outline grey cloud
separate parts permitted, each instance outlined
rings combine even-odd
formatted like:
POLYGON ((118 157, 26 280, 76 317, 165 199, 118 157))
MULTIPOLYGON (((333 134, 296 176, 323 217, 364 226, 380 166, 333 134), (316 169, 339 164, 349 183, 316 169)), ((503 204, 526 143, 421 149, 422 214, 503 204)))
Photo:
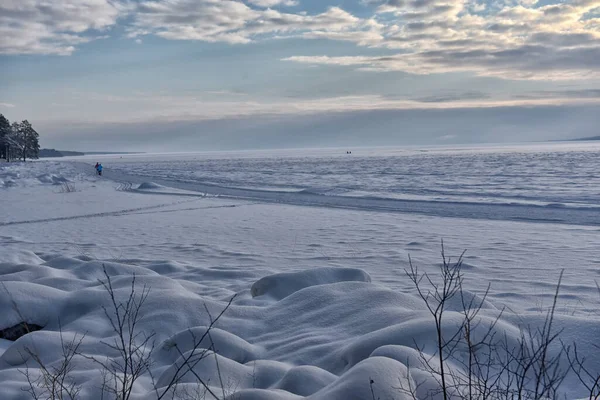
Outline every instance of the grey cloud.
POLYGON ((418 52, 406 52, 402 54, 380 57, 312 57, 292 57, 287 60, 308 63, 355 65, 361 68, 390 71, 404 71, 418 74, 439 73, 454 71, 471 71, 483 76, 497 76, 510 79, 548 79, 555 76, 565 79, 572 77, 580 78, 586 74, 591 77, 598 76, 600 71, 600 46, 584 47, 555 47, 536 44, 529 44, 498 50, 491 48, 470 48, 467 42, 467 46, 454 48, 449 46, 418 52))
POLYGON ((298 1, 294 0, 248 0, 249 2, 250 3, 259 7, 263 7, 265 8, 282 5, 283 6, 287 6, 289 7, 298 5, 298 1))
POLYGON ((129 124, 118 124, 78 125, 65 122, 53 125, 41 122, 45 127, 45 146, 77 150, 112 148, 135 151, 177 151, 296 147, 432 144, 449 135, 453 135, 456 142, 510 142, 530 140, 562 139, 597 135, 597 107, 558 107, 503 107, 484 109, 465 108, 449 110, 380 110, 333 113, 317 113, 301 116, 266 116, 210 121, 157 121, 129 124))
POLYGON ((442 47, 467 47, 465 48, 480 46, 484 46, 488 44, 484 41, 473 39, 456 39, 454 40, 442 40, 437 43, 442 47))
POLYGON ((491 97, 489 94, 478 91, 467 91, 469 92, 455 93, 451 93, 443 94, 428 96, 417 98, 411 99, 419 102, 428 103, 439 103, 454 102, 464 100, 479 100, 488 99, 491 97))
POLYGON ((561 98, 590 99, 600 99, 600 89, 580 89, 578 90, 573 90, 537 91, 513 96, 513 98, 518 99, 538 99, 561 98))
POLYGON ((410 31, 424 31, 433 30, 439 28, 448 28, 448 23, 441 21, 437 21, 425 22, 421 21, 419 22, 411 22, 406 24, 405 27, 410 31))
POLYGON ((414 33, 410 35, 404 35, 392 36, 385 39, 391 42, 406 43, 411 43, 416 41, 427 40, 434 40, 438 38, 438 36, 434 34, 420 33, 414 33))
POLYGON ((410 4, 411 4, 411 6, 418 9, 423 8, 427 8, 435 6, 438 2, 438 0, 412 0, 410 4))
POLYGON ((487 25, 486 29, 493 32, 502 33, 510 31, 514 26, 513 24, 501 23, 493 23, 495 24, 487 25))
POLYGON ((427 23, 423 22, 412 22, 405 25, 406 29, 414 31, 421 31, 426 30, 429 26, 427 23))
POLYGON ((363 3, 370 5, 386 6, 393 7, 401 7, 405 5, 407 1, 403 0, 363 0, 363 3))
POLYGON ((588 45, 593 45, 598 43, 598 39, 590 33, 567 33, 545 32, 540 32, 532 34, 531 38, 531 42, 563 47, 574 47, 588 45))
POLYGON ((425 52, 420 55, 426 62, 455 67, 470 65, 472 69, 481 69, 508 68, 514 70, 522 70, 533 73, 556 70, 600 69, 600 47, 569 49, 560 49, 539 45, 525 45, 511 49, 498 51, 477 50, 461 51, 435 51, 425 52))
POLYGON ((559 15, 564 13, 565 9, 563 6, 557 5, 553 5, 547 7, 543 9, 544 14, 549 15, 559 15))

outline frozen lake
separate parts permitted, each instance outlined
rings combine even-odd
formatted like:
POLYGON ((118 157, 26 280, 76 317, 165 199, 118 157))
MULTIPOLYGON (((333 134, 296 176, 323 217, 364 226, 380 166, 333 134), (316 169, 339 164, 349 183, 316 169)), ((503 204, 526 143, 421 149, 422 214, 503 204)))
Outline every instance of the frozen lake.
POLYGON ((157 154, 110 157, 91 157, 105 160, 107 177, 119 178, 123 173, 171 186, 205 192, 210 194, 283 203, 377 210, 484 219, 525 220, 586 225, 600 225, 600 144, 592 142, 540 144, 513 146, 412 148, 404 149, 385 148, 353 149, 350 155, 343 149, 281 150, 210 153, 157 154))

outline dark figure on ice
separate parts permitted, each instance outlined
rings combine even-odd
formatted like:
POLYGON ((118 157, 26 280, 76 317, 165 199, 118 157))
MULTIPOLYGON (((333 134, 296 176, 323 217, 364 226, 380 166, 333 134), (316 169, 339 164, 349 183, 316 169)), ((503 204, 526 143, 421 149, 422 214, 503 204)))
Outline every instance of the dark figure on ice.
POLYGON ((100 175, 101 177, 103 168, 102 164, 97 163, 96 166, 96 168, 98 175, 100 175))

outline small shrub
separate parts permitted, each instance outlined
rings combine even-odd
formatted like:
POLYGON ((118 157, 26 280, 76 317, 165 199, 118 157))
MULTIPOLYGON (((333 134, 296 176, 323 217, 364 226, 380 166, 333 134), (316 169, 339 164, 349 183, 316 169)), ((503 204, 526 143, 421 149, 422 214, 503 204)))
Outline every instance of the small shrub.
POLYGON ((77 192, 77 190, 74 184, 69 182, 63 182, 59 190, 59 193, 68 193, 77 192))

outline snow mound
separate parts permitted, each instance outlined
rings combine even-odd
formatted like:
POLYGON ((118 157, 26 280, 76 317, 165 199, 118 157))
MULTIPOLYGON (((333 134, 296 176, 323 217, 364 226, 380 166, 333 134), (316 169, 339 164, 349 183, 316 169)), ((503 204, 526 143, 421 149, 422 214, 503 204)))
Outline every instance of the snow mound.
POLYGON ((15 180, 10 178, 7 178, 3 180, 0 180, 0 185, 4 186, 6 188, 13 187, 17 185, 16 181, 15 180))
POLYGON ((333 374, 314 366, 299 366, 289 369, 279 382, 277 382, 272 388, 280 389, 286 392, 292 393, 301 396, 309 396, 336 381, 338 377, 333 374))
POLYGON ((368 273, 361 269, 349 268, 340 268, 324 267, 304 271, 289 273, 280 273, 265 277, 254 283, 251 288, 251 293, 253 297, 265 296, 276 300, 280 300, 302 289, 314 286, 334 283, 351 281, 362 282, 371 282, 371 278, 368 273))
POLYGON ((226 331, 216 328, 212 329, 210 338, 204 334, 208 331, 208 326, 199 326, 179 332, 163 342, 159 347, 156 358, 173 362, 177 361, 178 355, 171 350, 176 346, 182 353, 186 353, 192 350, 195 346, 205 349, 209 349, 212 345, 217 353, 241 364, 258 359, 264 351, 258 346, 254 346, 237 336, 226 331))
POLYGON ((143 182, 145 183, 141 183, 138 187, 139 190, 149 190, 162 189, 165 187, 164 186, 157 184, 153 182, 143 182))
POLYGON ((8 168, 13 168, 11 164, 11 166, 5 167, 4 168, 0 170, 0 177, 2 177, 6 179, 10 178, 17 179, 20 177, 20 173, 18 171, 14 171, 8 168))
MULTIPOLYGON (((406 366, 398 361, 383 357, 373 357, 366 359, 344 374, 333 383, 310 398, 317 400, 338 399, 388 399, 407 400, 412 398, 408 393, 404 393, 398 390, 399 387, 409 388, 409 385, 406 378, 408 371, 406 366)), ((417 386, 412 381, 412 387, 417 386)))
POLYGON ((71 180, 59 175, 49 174, 43 174, 36 177, 42 183, 57 185, 68 182, 71 182, 71 180))
MULTIPOLYGON (((1 289, 0 306, 5 312, 0 315, 0 330, 24 322, 41 326, 41 330, 25 334, 13 342, 0 340, 0 382, 5 396, 16 399, 27 382, 20 372, 26 367, 35 375, 40 369, 31 352, 50 368, 60 366, 64 342, 81 338, 80 354, 119 363, 123 358, 109 346, 119 338, 106 315, 114 309, 111 297, 102 283, 106 283, 105 270, 110 277, 115 303, 126 304, 135 288, 135 298, 148 293, 135 328, 136 340, 151 337, 144 350, 150 355, 150 368, 134 385, 135 399, 154 398, 155 389, 166 390, 189 358, 194 360, 188 373, 180 374, 178 388, 194 392, 201 378, 220 399, 302 399, 323 400, 412 398, 397 388, 419 387, 422 392, 417 398, 429 398, 427 394, 439 389, 438 380, 427 370, 437 362, 429 358, 436 349, 436 327, 422 300, 413 294, 396 291, 371 282, 370 275, 361 269, 325 267, 266 276, 252 284, 241 285, 236 299, 220 294, 216 297, 198 294, 198 288, 227 271, 174 262, 137 260, 113 262, 61 255, 3 252, 0 273, 1 289), (209 326, 223 310, 222 315, 208 333, 209 326)), ((464 304, 484 304, 470 332, 473 342, 482 341, 489 330, 507 346, 516 346, 521 334, 519 322, 538 327, 544 323, 544 314, 498 318, 500 311, 473 293, 466 292, 465 302, 448 303, 441 331, 446 339, 453 336, 463 317, 464 304)), ((556 315, 554 324, 566 340, 589 339, 577 341, 580 352, 593 353, 600 320, 591 316, 582 321, 569 316, 556 315)), ((81 399, 101 398, 102 373, 94 362, 84 357, 75 362, 73 374, 82 386, 81 399)), ((466 347, 456 345, 456 358, 463 361, 467 356, 466 347)), ((450 363, 448 367, 456 374, 464 374, 463 366, 450 363)), ((592 360, 588 368, 600 372, 600 360, 592 360)), ((572 376, 565 380, 567 387, 578 387, 572 376)), ((568 398, 581 397, 582 392, 566 392, 568 398)), ((550 348, 549 357, 559 354, 560 348, 550 348)))
POLYGON ((84 179, 80 171, 74 166, 67 163, 47 161, 25 162, 0 163, 0 187, 11 188, 17 187, 24 188, 42 187, 48 185, 60 185, 65 183, 77 181, 83 183, 84 179))
POLYGON ((0 247, 0 265, 2 268, 2 273, 6 275, 9 265, 17 266, 21 264, 36 265, 40 265, 45 261, 33 252, 27 250, 17 249, 11 249, 4 247, 0 247))

